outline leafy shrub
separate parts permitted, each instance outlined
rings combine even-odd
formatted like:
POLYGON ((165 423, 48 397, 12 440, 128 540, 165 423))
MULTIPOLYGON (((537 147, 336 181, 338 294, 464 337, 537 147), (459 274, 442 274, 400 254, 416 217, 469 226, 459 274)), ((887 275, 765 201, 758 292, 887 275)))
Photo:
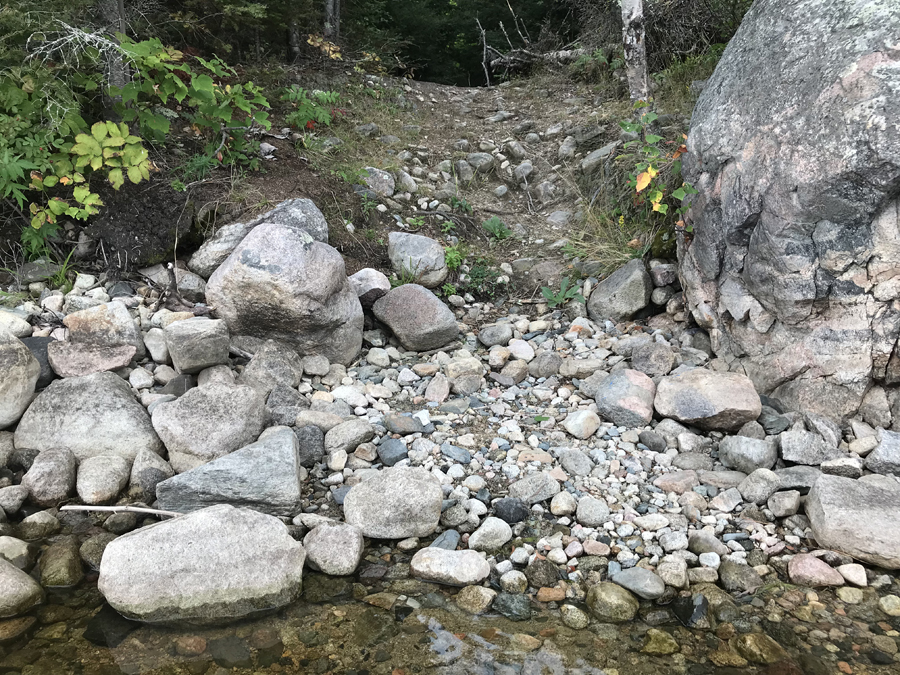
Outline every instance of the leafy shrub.
POLYGON ((169 116, 157 109, 158 104, 167 105, 170 98, 182 108, 182 113, 198 136, 207 138, 205 152, 226 164, 246 165, 255 170, 259 166, 258 143, 250 140, 247 133, 255 124, 265 129, 272 128, 266 111, 270 106, 261 89, 251 82, 230 84, 225 80, 236 79, 237 73, 218 58, 206 59, 195 57, 202 70, 197 72, 184 62, 182 52, 163 45, 156 37, 136 43, 122 36, 121 47, 126 57, 136 70, 134 79, 122 87, 110 87, 110 94, 118 98, 115 108, 125 122, 137 122, 144 133, 153 140, 163 141, 171 126, 169 116))
POLYGON ((293 109, 286 115, 285 120, 290 126, 301 129, 312 130, 317 125, 329 126, 336 112, 335 108, 341 96, 336 92, 330 91, 308 91, 295 84, 283 91, 281 100, 289 102, 293 109))
POLYGON ((465 256, 465 254, 462 248, 463 244, 456 244, 456 245, 445 247, 444 251, 445 255, 445 264, 449 270, 454 271, 460 267, 465 256))
MULTIPOLYGON (((623 121, 619 124, 626 132, 638 134, 639 138, 626 143, 624 147, 627 152, 620 155, 620 159, 634 164, 629 181, 630 187, 634 188, 634 205, 648 217, 657 212, 662 216, 668 215, 670 206, 675 206, 675 213, 679 215, 686 209, 683 203, 688 194, 696 194, 696 190, 689 184, 681 180, 681 155, 687 150, 680 141, 675 149, 671 150, 663 146, 664 138, 651 132, 651 126, 658 118, 657 114, 649 110, 642 114, 638 122, 623 121), (680 183, 677 188, 671 191, 666 182, 680 183)), ((639 101, 636 105, 639 108, 648 104, 639 101)))

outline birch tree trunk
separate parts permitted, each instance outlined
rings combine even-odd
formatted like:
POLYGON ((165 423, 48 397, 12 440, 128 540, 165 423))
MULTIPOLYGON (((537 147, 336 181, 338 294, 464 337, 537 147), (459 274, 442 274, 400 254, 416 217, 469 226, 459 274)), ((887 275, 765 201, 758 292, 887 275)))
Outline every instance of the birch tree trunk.
MULTIPOLYGON (((124 0, 101 0, 99 7, 102 18, 109 24, 111 31, 125 35, 127 28, 124 4, 124 0)), ((130 75, 128 67, 119 51, 110 51, 105 54, 107 70, 107 85, 114 87, 121 88, 129 81, 130 75)), ((110 109, 107 114, 112 117, 111 104, 121 100, 120 96, 108 98, 107 105, 110 109)), ((112 37, 113 42, 119 43, 116 38, 112 37)))
POLYGON ((650 93, 645 43, 643 0, 622 0, 623 39, 624 49, 624 57, 631 101, 649 101, 650 93))
POLYGON ((325 16, 324 37, 329 40, 334 40, 339 38, 340 20, 340 0, 325 0, 325 16))

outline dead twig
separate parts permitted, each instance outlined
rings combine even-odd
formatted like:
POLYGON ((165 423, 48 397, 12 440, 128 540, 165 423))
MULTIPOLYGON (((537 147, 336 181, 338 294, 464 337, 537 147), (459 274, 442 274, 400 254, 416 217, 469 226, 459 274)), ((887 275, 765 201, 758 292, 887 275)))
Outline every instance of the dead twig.
POLYGON ((99 512, 110 512, 114 513, 121 512, 127 512, 140 513, 165 517, 177 517, 185 514, 177 512, 148 508, 150 507, 140 507, 127 505, 119 506, 94 506, 72 505, 61 506, 59 511, 76 511, 99 512))

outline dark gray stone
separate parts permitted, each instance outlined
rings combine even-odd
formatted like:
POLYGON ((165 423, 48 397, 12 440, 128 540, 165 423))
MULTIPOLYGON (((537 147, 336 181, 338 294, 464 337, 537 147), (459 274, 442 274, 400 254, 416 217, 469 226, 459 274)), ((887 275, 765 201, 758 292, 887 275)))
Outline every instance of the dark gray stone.
POLYGON ((161 482, 155 487, 160 508, 186 513, 217 504, 227 504, 246 507, 277 516, 293 516, 301 510, 301 480, 297 438, 291 429, 286 427, 272 427, 265 432, 257 442, 191 470, 161 482))
POLYGON ((406 445, 398 439, 386 439, 379 445, 377 450, 379 458, 384 465, 390 467, 408 457, 408 449, 406 445))
POLYGON ((311 425, 296 428, 294 432, 297 437, 299 444, 298 454, 300 465, 310 469, 317 463, 323 460, 325 453, 325 434, 319 427, 311 425))

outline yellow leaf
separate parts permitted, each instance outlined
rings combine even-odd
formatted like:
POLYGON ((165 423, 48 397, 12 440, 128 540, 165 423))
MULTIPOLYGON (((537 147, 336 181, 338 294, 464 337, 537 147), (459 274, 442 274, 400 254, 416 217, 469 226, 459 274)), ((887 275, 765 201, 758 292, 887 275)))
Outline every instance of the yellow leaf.
POLYGON ((636 191, 639 192, 646 188, 650 184, 652 177, 648 172, 643 172, 637 176, 636 187, 636 191))
POLYGON ((651 165, 649 166, 648 167, 647 172, 650 176, 652 178, 658 175, 658 171, 651 165))

